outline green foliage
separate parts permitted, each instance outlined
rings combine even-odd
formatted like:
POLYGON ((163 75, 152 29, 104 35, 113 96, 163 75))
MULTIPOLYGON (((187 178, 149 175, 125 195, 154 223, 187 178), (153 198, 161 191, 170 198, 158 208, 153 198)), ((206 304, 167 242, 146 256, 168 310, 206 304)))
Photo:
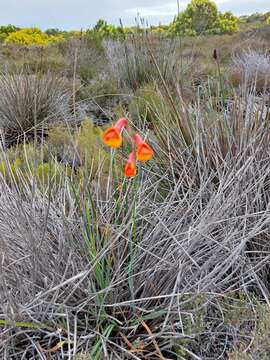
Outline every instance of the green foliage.
POLYGON ((99 19, 93 29, 89 29, 85 32, 89 35, 94 35, 103 38, 111 38, 116 39, 124 37, 125 33, 124 29, 123 28, 119 26, 117 27, 113 25, 109 24, 104 20, 103 19, 99 19))
POLYGON ((241 16, 240 19, 241 22, 244 23, 252 24, 257 23, 264 23, 270 15, 270 12, 263 13, 259 13, 257 12, 247 16, 241 16))
MULTIPOLYGON (((26 69, 30 72, 42 74, 47 74, 48 72, 53 73, 58 75, 60 73, 68 70, 68 65, 63 57, 59 55, 60 56, 52 56, 45 54, 47 53, 42 54, 42 52, 38 57, 35 53, 33 57, 27 57, 23 63, 22 62, 21 67, 26 69)), ((41 50, 45 48, 40 48, 41 50)))
POLYGON ((78 147, 78 151, 81 161, 87 169, 92 171, 94 175, 97 173, 100 163, 105 162, 105 168, 109 166, 109 157, 107 153, 101 146, 101 139, 102 129, 94 126, 92 122, 87 120, 82 123, 81 128, 75 136, 75 142, 78 147))
POLYGON ((198 34, 202 33, 209 29, 213 27, 217 18, 218 13, 217 8, 214 2, 210 0, 192 0, 190 4, 187 6, 186 13, 187 18, 191 19, 191 28, 198 34))
POLYGON ((165 35, 169 34, 168 33, 169 26, 167 25, 161 25, 157 26, 152 26, 150 27, 150 31, 155 34, 165 35))
POLYGON ((18 180, 18 171, 20 168, 22 163, 20 159, 19 158, 15 158, 13 161, 5 160, 0 161, 0 171, 1 175, 5 178, 7 182, 11 182, 11 183, 15 181, 16 183, 18 180))
POLYGON ((99 19, 93 29, 98 32, 98 31, 102 31, 102 30, 107 28, 108 25, 106 21, 102 19, 99 19))
POLYGON ((50 36, 59 36, 59 35, 61 36, 66 34, 68 32, 64 31, 63 31, 57 28, 50 28, 46 30, 45 33, 46 34, 50 36))
POLYGON ((149 84, 144 86, 137 90, 134 97, 129 105, 129 111, 133 120, 136 124, 141 123, 145 123, 151 127, 155 124, 157 124, 160 117, 165 118, 169 121, 172 115, 168 104, 164 103, 163 98, 159 92, 157 86, 154 84, 149 84))
POLYGON ((175 21, 170 25, 170 32, 173 34, 181 34, 185 35, 192 36, 203 34, 220 33, 220 34, 232 32, 238 30, 238 20, 231 12, 219 13, 216 5, 213 1, 209 0, 192 0, 190 4, 187 6, 186 10, 179 14, 175 21))
POLYGON ((237 18, 230 12, 227 12, 223 13, 219 13, 218 17, 215 24, 215 28, 211 30, 212 33, 221 34, 232 33, 238 30, 239 30, 239 22, 237 18))
POLYGON ((83 100, 88 99, 93 99, 97 105, 103 107, 107 105, 105 104, 113 105, 116 95, 118 92, 118 90, 116 82, 114 79, 96 79, 98 80, 93 80, 90 84, 85 86, 79 91, 78 96, 79 98, 83 100))
POLYGON ((74 131, 72 131, 63 125, 52 128, 49 133, 48 142, 50 148, 54 156, 61 159, 64 163, 77 167, 78 182, 85 177, 83 176, 88 176, 93 179, 100 173, 102 167, 102 177, 106 178, 110 164, 109 155, 105 149, 101 145, 101 137, 102 129, 94 126, 90 120, 86 119, 82 124, 81 128, 74 131))
POLYGON ((252 331, 252 341, 246 341, 246 344, 242 342, 241 344, 240 342, 235 346, 230 354, 229 359, 232 360, 268 360, 270 357, 270 342, 269 338, 270 326, 270 313, 268 305, 264 304, 258 304, 257 302, 257 306, 253 309, 256 311, 256 320, 253 333, 252 331), (243 349, 247 349, 248 347, 248 351, 243 354, 243 349))
POLYGON ((213 28, 218 16, 218 12, 216 4, 210 0, 192 0, 190 4, 187 6, 186 10, 180 13, 173 25, 173 32, 176 32, 188 35, 194 35, 204 33, 208 30, 213 28))
POLYGON ((45 192, 49 185, 55 187, 61 186, 64 176, 71 177, 72 175, 72 170, 68 165, 57 162, 55 158, 48 148, 47 144, 40 145, 29 143, 27 144, 22 144, 12 147, 7 151, 5 159, 0 161, 0 174, 4 177, 8 184, 12 185, 16 184, 19 188, 24 183, 31 183, 32 179, 35 179, 38 189, 45 192))
POLYGON ((4 41, 10 34, 19 30, 20 29, 13 25, 7 25, 3 26, 0 26, 0 41, 4 41))
POLYGON ((63 174, 70 175, 71 175, 71 169, 67 166, 65 166, 55 161, 51 160, 50 162, 43 162, 38 165, 34 170, 35 177, 41 189, 45 188, 49 185, 54 185, 59 186, 61 183, 61 179, 63 179, 63 174))

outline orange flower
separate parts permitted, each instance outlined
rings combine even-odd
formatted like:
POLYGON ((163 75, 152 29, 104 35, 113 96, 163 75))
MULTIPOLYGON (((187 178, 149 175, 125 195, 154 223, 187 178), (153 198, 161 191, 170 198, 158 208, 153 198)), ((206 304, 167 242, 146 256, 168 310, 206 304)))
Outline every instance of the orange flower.
POLYGON ((117 148, 121 146, 122 144, 122 132, 124 128, 128 123, 128 121, 126 118, 122 118, 118 120, 114 126, 108 129, 103 133, 102 138, 104 143, 108 146, 113 148, 117 148))
POLYGON ((145 142, 143 140, 140 135, 136 134, 133 138, 134 141, 137 146, 136 156, 137 160, 143 162, 151 160, 154 154, 154 152, 152 148, 145 142))
POLYGON ((127 163, 124 170, 124 175, 127 177, 135 177, 137 173, 136 164, 136 159, 135 152, 133 152, 129 155, 127 163))

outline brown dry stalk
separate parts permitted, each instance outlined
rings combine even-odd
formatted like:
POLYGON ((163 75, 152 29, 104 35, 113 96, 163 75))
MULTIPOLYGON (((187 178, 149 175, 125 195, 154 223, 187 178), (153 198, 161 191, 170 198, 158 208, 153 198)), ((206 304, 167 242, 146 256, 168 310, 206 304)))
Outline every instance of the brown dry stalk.
POLYGON ((146 330, 149 335, 150 336, 152 337, 152 341, 155 347, 157 354, 161 360, 169 360, 171 359, 166 359, 162 354, 160 349, 155 339, 155 336, 154 335, 148 326, 143 320, 141 323, 146 330))

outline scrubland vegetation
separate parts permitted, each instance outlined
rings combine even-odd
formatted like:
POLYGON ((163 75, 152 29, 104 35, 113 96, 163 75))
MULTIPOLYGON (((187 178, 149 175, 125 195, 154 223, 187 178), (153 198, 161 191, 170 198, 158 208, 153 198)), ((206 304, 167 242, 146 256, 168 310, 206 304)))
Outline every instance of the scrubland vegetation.
MULTIPOLYGON (((270 109, 270 35, 269 14, 256 14, 238 19, 229 14, 206 11, 197 24, 196 0, 168 26, 148 29, 138 26, 133 28, 115 27, 100 20, 95 28, 84 31, 65 32, 55 29, 43 32, 38 29, 19 29, 12 25, 0 27, 0 126, 1 130, 0 181, 0 359, 154 359, 201 359, 260 360, 270 358, 270 266, 270 109), (123 170, 132 149, 130 135, 138 132, 154 150, 154 157, 146 163, 137 163, 137 175, 127 179, 123 170), (102 133, 120 118, 128 118, 129 124, 123 132, 123 145, 117 150, 108 148, 102 141, 102 133)), ((204 1, 197 0, 198 7, 204 1)))

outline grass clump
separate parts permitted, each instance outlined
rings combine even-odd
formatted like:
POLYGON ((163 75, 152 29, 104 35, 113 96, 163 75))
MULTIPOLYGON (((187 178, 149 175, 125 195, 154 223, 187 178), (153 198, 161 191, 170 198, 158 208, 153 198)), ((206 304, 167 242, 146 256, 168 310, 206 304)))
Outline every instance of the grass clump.
POLYGON ((178 75, 178 68, 180 68, 180 61, 177 57, 179 40, 175 39, 169 41, 164 37, 157 35, 150 35, 143 33, 140 35, 128 37, 125 41, 106 41, 104 45, 111 70, 118 80, 121 87, 126 87, 135 90, 153 80, 160 80, 160 73, 165 78, 167 82, 173 84, 178 75))
POLYGON ((1 96, 0 105, 0 127, 5 140, 8 144, 12 144, 18 141, 22 141, 24 136, 32 136, 35 131, 40 131, 46 127, 50 123, 65 119, 68 115, 69 111, 70 91, 64 79, 50 74, 43 75, 41 74, 30 74, 24 73, 4 74, 2 73, 0 77, 0 92, 1 96))
POLYGON ((269 55, 265 52, 252 50, 249 50, 237 56, 233 59, 231 74, 232 81, 234 85, 241 85, 246 84, 250 86, 255 84, 256 90, 262 92, 270 87, 270 59, 269 55))
POLYGON ((82 33, 45 50, 55 56, 59 50, 66 65, 59 77, 49 74, 3 73, 0 80, 0 119, 7 146, 1 146, 0 174, 0 357, 10 359, 51 357, 57 359, 178 359, 209 359, 268 358, 268 349, 269 257, 269 178, 269 95, 267 89, 257 91, 256 78, 235 88, 227 70, 232 58, 232 42, 238 43, 240 35, 221 37, 202 38, 168 39, 160 35, 151 36, 143 32, 112 43, 92 40, 86 43, 82 33), (117 139, 125 137, 117 152, 101 144, 103 128, 84 116, 92 111, 93 101, 111 120, 120 115, 122 123, 109 128, 107 144, 111 144, 110 132, 117 139), (145 142, 155 151, 147 163, 135 163, 140 141, 145 142), (97 100, 115 89, 120 92, 117 105, 97 100), (122 175, 127 160, 139 169, 132 179, 122 175), (65 85, 71 78, 73 87, 73 115, 70 110, 70 92, 65 85), (90 67, 104 50, 109 57, 90 67), (132 141, 132 134, 141 134, 142 140, 132 141), (18 136, 25 141, 15 146, 18 136), (117 58, 112 48, 121 50, 117 58), (171 49, 165 60, 164 49, 171 49), (92 48, 98 51, 88 58, 92 48), (89 73, 84 71, 86 63, 90 68, 89 73), (183 61, 192 54, 192 61, 183 61), (81 93, 86 95, 76 103, 81 93), (114 76, 110 77, 113 66, 114 76))
POLYGON ((140 87, 135 93, 133 98, 129 104, 129 111, 133 120, 138 124, 144 124, 151 128, 158 122, 160 118, 168 118, 168 123, 173 116, 171 109, 167 102, 164 102, 164 96, 161 92, 157 84, 150 84, 140 87))
MULTIPOLYGON (((159 125, 159 130, 166 140, 166 148, 153 141, 157 155, 151 164, 143 166, 139 176, 132 181, 117 177, 111 166, 104 182, 98 176, 95 183, 86 181, 90 172, 84 173, 83 187, 73 178, 67 181, 64 173, 61 187, 49 189, 43 196, 38 186, 33 194, 26 183, 22 199, 13 189, 2 183, 8 191, 3 192, 1 204, 6 209, 0 222, 0 228, 6 232, 1 245, 5 250, 3 271, 1 319, 5 321, 3 346, 11 357, 20 357, 23 351, 30 357, 58 346, 56 353, 87 353, 91 358, 100 359, 107 353, 111 356, 130 357, 135 352, 137 357, 194 358, 209 358, 226 357, 239 342, 244 344, 248 337, 246 329, 254 325, 253 304, 248 295, 252 288, 259 292, 268 286, 266 271, 269 249, 265 229, 269 223, 267 208, 268 151, 266 147, 267 134, 250 124, 240 133, 227 133, 227 140, 242 148, 221 146, 226 140, 220 138, 220 124, 195 120, 191 129, 192 143, 185 148, 182 141, 179 124, 159 125), (29 325, 28 332, 16 332, 16 325, 21 328, 21 318, 29 325), (37 338, 38 347, 28 340, 28 336, 37 338), (243 298, 239 289, 245 290, 247 297, 243 298), (16 311, 10 309, 14 305, 16 292, 16 311), (5 221, 13 213, 12 221, 5 221), (42 241, 33 241, 40 236, 42 241), (34 208, 29 206, 32 200, 34 208), (13 292, 6 292, 9 287, 13 292)), ((94 131, 87 123, 76 136, 80 153, 90 142, 89 133, 94 131)), ((55 147, 62 144, 59 129, 58 136, 52 137, 55 147)), ((238 117, 232 113, 231 120, 238 117)))

